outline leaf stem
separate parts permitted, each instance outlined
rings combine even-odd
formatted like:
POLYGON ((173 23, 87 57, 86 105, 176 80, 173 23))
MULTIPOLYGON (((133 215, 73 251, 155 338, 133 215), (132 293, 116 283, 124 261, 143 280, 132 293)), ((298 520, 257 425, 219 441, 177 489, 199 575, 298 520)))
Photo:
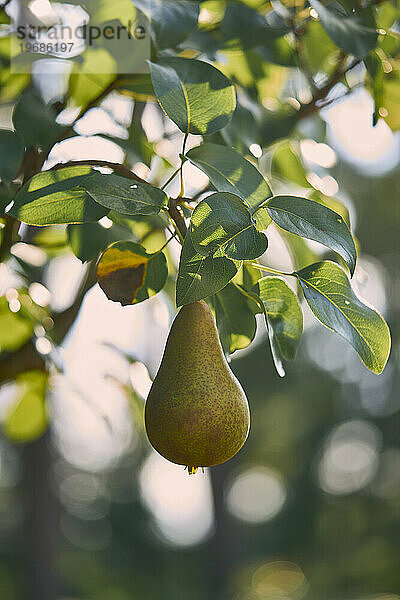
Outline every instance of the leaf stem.
POLYGON ((273 268, 264 266, 257 263, 249 263, 251 267, 252 266, 261 270, 274 274, 282 276, 285 276, 296 277, 296 274, 294 273, 281 272, 281 271, 274 269, 273 268))
POLYGON ((184 137, 182 146, 181 159, 181 163, 179 171, 180 175, 180 183, 181 181, 180 193, 178 197, 181 198, 184 196, 184 186, 183 173, 183 169, 184 161, 182 157, 185 153, 186 145, 188 137, 188 132, 187 132, 184 137))
POLYGON ((232 282, 233 284, 242 294, 256 303, 260 309, 262 313, 265 313, 265 308, 262 302, 259 297, 255 294, 253 295, 248 292, 242 287, 236 283, 232 282))
POLYGON ((164 249, 172 240, 178 236, 178 234, 176 230, 171 236, 164 244, 155 254, 160 254, 164 249))
POLYGON ((172 180, 180 173, 181 167, 181 165, 179 168, 175 170, 166 182, 162 185, 160 189, 163 190, 167 187, 172 180))

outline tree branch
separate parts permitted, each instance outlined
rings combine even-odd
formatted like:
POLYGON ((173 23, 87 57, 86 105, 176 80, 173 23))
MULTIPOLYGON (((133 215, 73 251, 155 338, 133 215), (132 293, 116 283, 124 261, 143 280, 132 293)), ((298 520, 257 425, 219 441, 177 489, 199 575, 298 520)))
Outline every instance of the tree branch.
POLYGON ((55 170, 72 166, 95 166, 107 168, 119 173, 124 176, 139 182, 142 183, 148 183, 143 179, 141 178, 123 164, 100 160, 77 160, 75 161, 70 161, 63 163, 59 163, 53 166, 50 170, 55 170))
POLYGON ((118 80, 117 76, 106 88, 93 99, 83 108, 81 110, 75 120, 68 126, 64 129, 61 135, 52 146, 50 146, 45 154, 45 158, 46 160, 52 148, 55 144, 60 142, 69 137, 70 133, 72 132, 75 125, 86 113, 90 109, 95 107, 102 100, 114 89, 118 80))
MULTIPOLYGON (((38 370, 45 371, 46 367, 45 360, 36 350, 33 340, 31 339, 13 353, 6 352, 1 355, 0 360, 0 383, 14 379, 20 374, 26 371, 33 370, 38 370)), ((86 276, 76 297, 72 305, 63 311, 52 316, 54 323, 53 336, 54 340, 57 344, 61 344, 80 311, 83 300, 87 292, 96 283, 96 260, 92 260, 87 270, 86 276)))
POLYGON ((89 262, 85 277, 75 299, 73 304, 68 308, 57 314, 53 315, 54 325, 52 336, 55 342, 59 344, 62 343, 70 328, 73 324, 78 314, 85 296, 88 291, 94 286, 97 280, 97 258, 89 262))
POLYGON ((310 103, 306 104, 303 104, 298 112, 298 120, 307 117, 322 108, 318 103, 323 101, 336 84, 340 82, 341 80, 349 71, 362 62, 360 59, 355 59, 348 67, 344 67, 346 61, 348 57, 342 53, 336 66, 335 70, 325 85, 318 89, 314 95, 310 103))
POLYGON ((168 213, 173 221, 174 221, 180 233, 184 239, 187 233, 187 229, 185 221, 183 215, 179 209, 178 204, 181 199, 175 199, 171 198, 169 204, 168 209, 168 213))

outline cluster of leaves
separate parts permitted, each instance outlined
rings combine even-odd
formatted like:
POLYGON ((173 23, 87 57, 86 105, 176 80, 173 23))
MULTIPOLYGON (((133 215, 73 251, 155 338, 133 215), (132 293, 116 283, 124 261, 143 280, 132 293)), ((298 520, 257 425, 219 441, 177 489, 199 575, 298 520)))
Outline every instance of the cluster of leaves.
MULTIPOLYGON (((256 0, 236 1, 137 0, 121 3, 121 22, 139 9, 149 17, 153 53, 148 74, 118 75, 118 64, 104 75, 89 77, 105 59, 103 48, 88 48, 74 67, 64 99, 47 105, 28 76, 11 74, 2 38, 0 48, 2 60, 0 102, 16 101, 13 112, 13 130, 0 130, 0 211, 5 211, 0 255, 3 260, 15 240, 19 221, 27 225, 35 244, 46 248, 48 255, 67 244, 82 261, 97 261, 97 279, 107 297, 124 305, 140 303, 164 288, 175 276, 173 261, 168 256, 167 230, 183 244, 176 276, 176 306, 206 298, 214 309, 223 347, 228 354, 246 346, 254 339, 257 313, 264 315, 277 372, 284 374, 282 360, 294 359, 303 328, 300 292, 318 320, 350 342, 368 368, 379 374, 384 369, 390 350, 390 334, 384 319, 374 310, 360 301, 349 284, 356 266, 357 254, 345 207, 334 198, 325 198, 309 182, 295 143, 281 140, 300 136, 299 124, 309 117, 317 130, 324 127, 317 111, 361 84, 369 89, 375 101, 374 123, 383 116, 394 130, 400 125, 399 110, 395 103, 399 90, 400 41, 397 31, 399 8, 389 2, 360 4, 352 0, 323 4, 317 0, 289 4, 256 0), (41 170, 54 144, 76 135, 74 126, 87 112, 114 91, 135 98, 133 116, 125 139, 105 135, 125 150, 125 164, 117 165, 101 161, 83 161, 41 170), (179 167, 165 183, 143 181, 131 168, 138 161, 149 167, 158 148, 147 139, 141 118, 146 101, 154 104, 164 120, 170 119, 184 135, 179 167), (292 254, 296 270, 287 274, 268 268, 268 227, 279 232, 292 254), (272 176, 293 193, 275 194, 248 149, 255 144, 272 156, 272 176), (203 194, 190 199, 185 196, 185 162, 199 168, 210 180, 203 194), (337 255, 339 262, 319 260, 303 239, 317 241, 337 255), (65 108, 79 107, 78 118, 69 126, 60 125, 56 116, 65 108), (181 177, 181 195, 170 198, 165 191, 173 177, 181 177), (203 136, 200 144, 186 151, 188 135, 203 136), (142 240, 156 232, 159 247, 150 249, 142 240), (36 226, 45 227, 49 234, 41 239, 36 226), (66 236, 60 238, 58 225, 66 225, 66 236), (102 218, 108 217, 109 228, 103 227, 102 218), (286 275, 296 284, 293 288, 287 284, 286 275)), ((105 22, 110 16, 106 2, 101 3, 105 22)), ((22 316, 12 310, 4 318, 16 320, 22 316)), ((163 170, 171 166, 162 157, 163 170)), ((25 274, 34 277, 25 263, 25 274)))

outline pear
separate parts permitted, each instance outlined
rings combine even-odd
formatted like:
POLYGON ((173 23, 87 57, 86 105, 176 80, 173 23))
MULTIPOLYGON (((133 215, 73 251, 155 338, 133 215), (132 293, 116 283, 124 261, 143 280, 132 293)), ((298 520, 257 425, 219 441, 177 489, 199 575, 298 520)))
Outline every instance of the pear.
POLYGON ((172 462, 187 466, 190 473, 195 473, 198 467, 212 466, 225 462, 236 454, 246 441, 249 429, 250 418, 247 398, 240 384, 231 371, 226 361, 219 339, 214 318, 207 303, 201 300, 182 307, 172 324, 160 366, 149 393, 145 408, 145 424, 148 437, 153 447, 163 456, 172 462))

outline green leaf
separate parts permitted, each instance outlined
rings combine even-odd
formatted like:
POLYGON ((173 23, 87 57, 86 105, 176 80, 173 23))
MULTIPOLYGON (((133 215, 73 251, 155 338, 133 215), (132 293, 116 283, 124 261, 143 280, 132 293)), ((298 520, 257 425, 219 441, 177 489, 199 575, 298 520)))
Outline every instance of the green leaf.
POLYGON ((45 171, 36 175, 26 183, 15 197, 14 204, 8 214, 27 224, 40 226, 52 224, 77 223, 96 221, 106 215, 108 210, 98 205, 85 189, 89 177, 92 172, 91 167, 68 167, 51 171, 45 171))
POLYGON ((350 229, 350 216, 348 208, 344 205, 341 201, 334 197, 325 195, 321 192, 319 190, 313 189, 307 197, 308 198, 325 206, 337 213, 343 218, 349 229, 350 229))
POLYGON ((150 168, 152 159, 155 153, 152 144, 149 143, 145 132, 142 125, 141 120, 137 118, 136 119, 134 114, 131 123, 128 129, 128 138, 126 141, 125 152, 130 164, 134 164, 139 161, 143 163, 150 168))
POLYGON ((214 133, 227 125, 236 107, 236 94, 234 86, 222 73, 210 64, 198 60, 179 58, 161 59, 158 63, 150 63, 150 68, 153 86, 160 104, 166 115, 185 133, 205 135, 214 133))
POLYGON ((265 17, 255 10, 241 3, 229 3, 226 10, 224 17, 221 23, 221 33, 226 43, 228 42, 230 47, 238 45, 238 41, 241 46, 246 48, 263 45, 268 41, 274 40, 286 34, 291 30, 290 23, 287 23, 278 12, 271 10, 265 17))
POLYGON ((147 16, 151 23, 154 34, 156 44, 159 49, 174 48, 181 42, 187 38, 197 25, 199 13, 199 6, 197 2, 182 0, 178 2, 175 0, 134 0, 134 4, 147 16))
POLYGON ((247 154, 250 146, 254 143, 262 143, 260 136, 260 123, 262 111, 256 102, 252 102, 247 98, 242 97, 242 101, 239 97, 236 109, 229 124, 222 130, 221 135, 227 147, 234 147, 243 154, 247 154))
POLYGON ((224 350, 226 354, 231 354, 237 350, 245 348, 251 343, 254 338, 256 331, 256 323, 255 314, 257 311, 252 308, 254 302, 244 295, 238 287, 230 283, 212 298, 220 339, 224 350))
MULTIPOLYGON (((254 287, 257 283, 260 277, 260 273, 259 269, 254 266, 250 263, 244 263, 242 269, 238 275, 241 275, 241 281, 237 281, 244 290, 248 291, 252 291, 254 287)), ((261 313, 263 312, 258 304, 258 312, 261 313)), ((239 280, 239 277, 235 278, 239 280)))
POLYGON ((354 348, 367 368, 378 374, 382 372, 388 359, 391 345, 390 331, 385 321, 377 311, 362 303, 355 294, 345 273, 337 264, 329 261, 323 261, 309 266, 296 273, 303 290, 305 298, 316 318, 324 325, 346 339, 354 348))
POLYGON ((318 260, 319 256, 310 246, 305 239, 297 235, 291 233, 284 230, 280 230, 279 233, 289 253, 294 269, 298 270, 318 260))
POLYGON ((107 0, 85 0, 85 7, 88 11, 90 15, 90 22, 94 24, 99 25, 113 21, 120 20, 118 21, 127 27, 131 26, 132 21, 135 22, 137 18, 137 10, 131 0, 115 0, 111 3, 107 0))
POLYGON ((310 185, 306 178, 306 175, 304 167, 295 151, 294 151, 292 143, 288 141, 284 141, 278 145, 276 149, 273 153, 271 167, 271 173, 273 177, 286 179, 301 187, 306 188, 310 187, 310 185))
POLYGON ((344 10, 339 3, 332 3, 332 5, 325 6, 318 0, 310 0, 310 4, 317 12, 322 25, 327 33, 339 48, 359 58, 363 58, 372 50, 377 46, 378 34, 376 30, 364 23, 360 15, 355 15, 349 16, 344 10))
MULTIPOLYGON (((0 99, 1 103, 7 103, 14 102, 19 98, 23 91, 30 82, 31 76, 27 73, 17 73, 6 65, 9 60, 3 62, 2 68, 0 71, 0 99)), ((2 40, 6 45, 6 51, 9 57, 10 47, 10 39, 2 38, 2 40)), ((3 47, 3 57, 5 56, 3 47)))
POLYGON ((264 307, 264 312, 271 348, 271 350, 278 373, 282 376, 285 374, 282 363, 282 359, 293 360, 295 357, 297 349, 303 330, 303 317, 300 305, 296 295, 284 280, 278 277, 272 276, 268 276, 259 280, 257 285, 259 296, 264 307))
MULTIPOLYGON (((271 189, 257 168, 232 148, 210 143, 206 143, 189 150, 186 155, 190 162, 202 170, 209 178, 213 186, 220 192, 231 192, 242 198, 248 207, 251 214, 267 199, 272 196, 271 189)), ((257 229, 266 229, 271 222, 265 211, 260 211, 255 214, 257 229)))
POLYGON ((301 43, 305 58, 313 73, 324 72, 329 74, 332 70, 334 63, 332 59, 337 51, 337 47, 333 42, 321 25, 320 22, 314 21, 310 21, 304 29, 304 34, 301 38, 301 43))
POLYGON ((1 129, 0 132, 0 177, 2 181, 9 183, 16 177, 24 155, 24 146, 21 137, 13 131, 1 129))
POLYGON ((266 109, 263 114, 261 124, 259 128, 260 132, 260 145, 267 146, 280 139, 288 137, 290 135, 296 124, 298 119, 298 113, 290 106, 286 105, 282 105, 277 111, 266 109))
POLYGON ((205 257, 197 253, 192 243, 190 232, 187 232, 181 254, 176 287, 176 302, 178 307, 210 296, 220 291, 234 277, 238 270, 241 263, 230 259, 218 253, 212 257, 212 255, 205 257))
POLYGON ((162 207, 166 202, 167 197, 165 193, 159 189, 147 183, 133 181, 125 177, 113 174, 102 174, 94 169, 84 185, 86 190, 96 202, 105 207, 127 215, 151 215, 158 214, 162 207))
POLYGON ((6 436, 14 442, 28 442, 36 439, 43 434, 47 427, 48 421, 45 400, 48 377, 46 373, 39 371, 29 371, 17 377, 16 381, 17 387, 17 394, 14 402, 8 411, 3 422, 3 429, 6 436))
POLYGON ((281 227, 290 232, 321 243, 335 251, 345 260, 349 267, 352 276, 356 265, 357 255, 353 238, 343 218, 331 209, 319 203, 312 200, 295 196, 289 196, 277 195, 270 199, 265 206, 271 218, 281 227))
POLYGON ((292 44, 285 38, 274 39, 270 40, 267 39, 260 51, 263 59, 277 65, 281 65, 285 67, 296 67, 298 60, 292 44))
POLYGON ((11 202, 14 198, 16 192, 20 187, 16 184, 11 184, 7 186, 0 184, 0 214, 4 213, 5 209, 11 202))
POLYGON ((266 236, 258 231, 255 226, 249 210, 243 200, 237 196, 228 192, 217 192, 202 200, 196 207, 192 214, 190 230, 191 238, 195 250, 204 256, 220 250, 228 257, 238 260, 249 259, 254 259, 262 255, 267 248, 268 242, 266 236))
POLYGON ((55 122, 56 116, 55 110, 45 104, 39 92, 31 88, 27 88, 20 97, 15 107, 13 115, 13 123, 17 133, 21 135, 26 146, 47 146, 53 143, 61 135, 63 128, 55 122))
POLYGON ((117 242, 113 244, 102 254, 97 267, 97 276, 99 285, 108 298, 115 302, 120 302, 122 306, 140 303, 159 292, 164 287, 168 274, 167 265, 165 255, 161 252, 148 254, 144 248, 138 244, 129 242, 117 242))
POLYGON ((374 102, 373 125, 374 127, 378 122, 380 117, 379 110, 384 104, 384 88, 385 74, 381 57, 378 52, 373 52, 363 60, 372 81, 372 93, 374 102))
POLYGON ((10 16, 5 12, 4 8, 1 8, 0 11, 0 24, 9 24, 10 22, 10 16))
POLYGON ((16 350, 26 342, 29 340, 33 333, 33 326, 30 320, 24 316, 19 312, 14 313, 10 310, 8 301, 3 295, 0 299, 0 352, 10 351, 11 352, 16 350))
POLYGON ((115 79, 116 73, 116 64, 114 59, 105 48, 99 47, 87 47, 79 58, 79 62, 74 62, 69 81, 69 92, 70 104, 74 106, 86 106, 105 91, 107 87, 115 79))
POLYGON ((114 225, 110 228, 106 228, 96 222, 94 223, 72 224, 67 226, 68 241, 74 254, 83 262, 89 261, 94 258, 103 250, 112 243, 121 239, 121 228, 114 225))
POLYGON ((116 88, 124 95, 130 95, 136 100, 143 102, 150 100, 155 100, 155 93, 152 84, 151 78, 149 73, 139 73, 135 74, 131 74, 124 76, 123 74, 116 82, 116 88))
POLYGON ((384 85, 384 92, 383 105, 387 112, 385 119, 386 122, 393 131, 396 131, 400 129, 400 69, 394 68, 389 74, 385 74, 384 85))

